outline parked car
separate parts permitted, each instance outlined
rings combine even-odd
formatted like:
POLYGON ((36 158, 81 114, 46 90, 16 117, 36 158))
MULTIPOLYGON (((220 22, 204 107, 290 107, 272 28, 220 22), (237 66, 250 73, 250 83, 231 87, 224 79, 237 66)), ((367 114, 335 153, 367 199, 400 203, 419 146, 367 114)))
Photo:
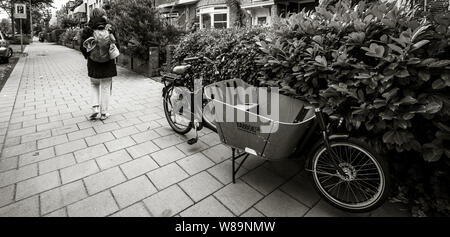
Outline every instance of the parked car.
POLYGON ((13 55, 13 51, 10 47, 9 41, 5 38, 3 33, 0 30, 0 61, 3 62, 7 63, 9 62, 9 58, 13 55))

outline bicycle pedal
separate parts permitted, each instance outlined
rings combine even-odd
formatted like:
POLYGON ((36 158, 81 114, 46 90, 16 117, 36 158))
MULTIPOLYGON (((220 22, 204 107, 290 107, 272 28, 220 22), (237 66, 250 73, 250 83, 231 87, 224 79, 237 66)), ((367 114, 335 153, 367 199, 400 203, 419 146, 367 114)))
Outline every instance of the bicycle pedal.
POLYGON ((191 139, 190 139, 186 142, 190 145, 192 145, 197 143, 198 141, 198 139, 197 138, 193 138, 191 139))

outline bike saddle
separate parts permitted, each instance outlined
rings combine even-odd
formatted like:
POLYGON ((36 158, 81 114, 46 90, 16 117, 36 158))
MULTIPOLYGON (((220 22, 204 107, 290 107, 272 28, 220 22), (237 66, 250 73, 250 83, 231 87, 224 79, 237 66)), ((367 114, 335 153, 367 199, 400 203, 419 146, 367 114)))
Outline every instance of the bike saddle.
POLYGON ((173 72, 180 75, 185 73, 187 70, 187 69, 191 67, 191 65, 180 65, 182 66, 178 66, 174 67, 173 72))

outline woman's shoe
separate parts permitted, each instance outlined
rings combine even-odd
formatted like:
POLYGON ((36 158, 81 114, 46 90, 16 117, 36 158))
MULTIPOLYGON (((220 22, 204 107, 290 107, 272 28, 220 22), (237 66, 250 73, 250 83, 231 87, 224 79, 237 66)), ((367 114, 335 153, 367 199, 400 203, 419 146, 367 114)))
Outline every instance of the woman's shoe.
POLYGON ((98 116, 99 113, 94 113, 88 118, 91 120, 96 120, 98 116))
POLYGON ((101 114, 100 118, 99 119, 103 121, 104 120, 105 120, 110 116, 106 114, 101 114))

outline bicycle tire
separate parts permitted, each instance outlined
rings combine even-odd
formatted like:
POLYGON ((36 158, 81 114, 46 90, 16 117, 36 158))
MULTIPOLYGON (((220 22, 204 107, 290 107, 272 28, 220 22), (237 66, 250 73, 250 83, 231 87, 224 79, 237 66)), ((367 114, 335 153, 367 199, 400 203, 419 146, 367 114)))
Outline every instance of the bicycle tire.
MULTIPOLYGON (((348 212, 367 212, 375 209, 382 205, 388 196, 390 187, 389 172, 386 161, 373 151, 367 144, 352 138, 339 138, 330 141, 330 145, 338 156, 343 159, 338 164, 345 169, 346 174, 351 174, 344 178, 337 173, 336 168, 327 165, 324 161, 326 154, 326 147, 323 143, 316 145, 317 149, 314 149, 313 155, 310 160, 310 165, 312 173, 311 177, 317 192, 329 203, 333 206, 348 212), (343 189, 343 195, 340 195, 340 187, 347 188, 347 195, 343 189), (352 159, 353 152, 358 152, 357 157, 352 159), (350 201, 352 194, 356 200, 350 201), (329 188, 333 183, 335 179, 335 185, 329 188), (322 156, 322 163, 318 162, 322 156), (370 171, 376 173, 363 173, 370 171), (364 161, 364 156, 369 161, 364 161), (358 196, 362 198, 360 202, 358 196), (360 154, 364 155, 359 158, 360 154), (364 183, 367 187, 362 186, 364 183), (348 148, 348 152, 344 149, 348 148), (365 162, 361 166, 361 162, 365 162), (354 192, 359 190, 359 193, 354 192), (373 192, 373 195, 368 195, 373 192)), ((332 159, 330 155, 327 159, 332 159)))
POLYGON ((163 99, 163 105, 165 116, 168 122, 170 127, 177 133, 181 135, 183 135, 189 132, 192 128, 192 124, 190 123, 185 127, 187 128, 181 128, 177 126, 175 122, 171 119, 171 115, 169 114, 173 111, 169 110, 169 105, 170 97, 174 87, 172 86, 165 91, 165 93, 163 99))

